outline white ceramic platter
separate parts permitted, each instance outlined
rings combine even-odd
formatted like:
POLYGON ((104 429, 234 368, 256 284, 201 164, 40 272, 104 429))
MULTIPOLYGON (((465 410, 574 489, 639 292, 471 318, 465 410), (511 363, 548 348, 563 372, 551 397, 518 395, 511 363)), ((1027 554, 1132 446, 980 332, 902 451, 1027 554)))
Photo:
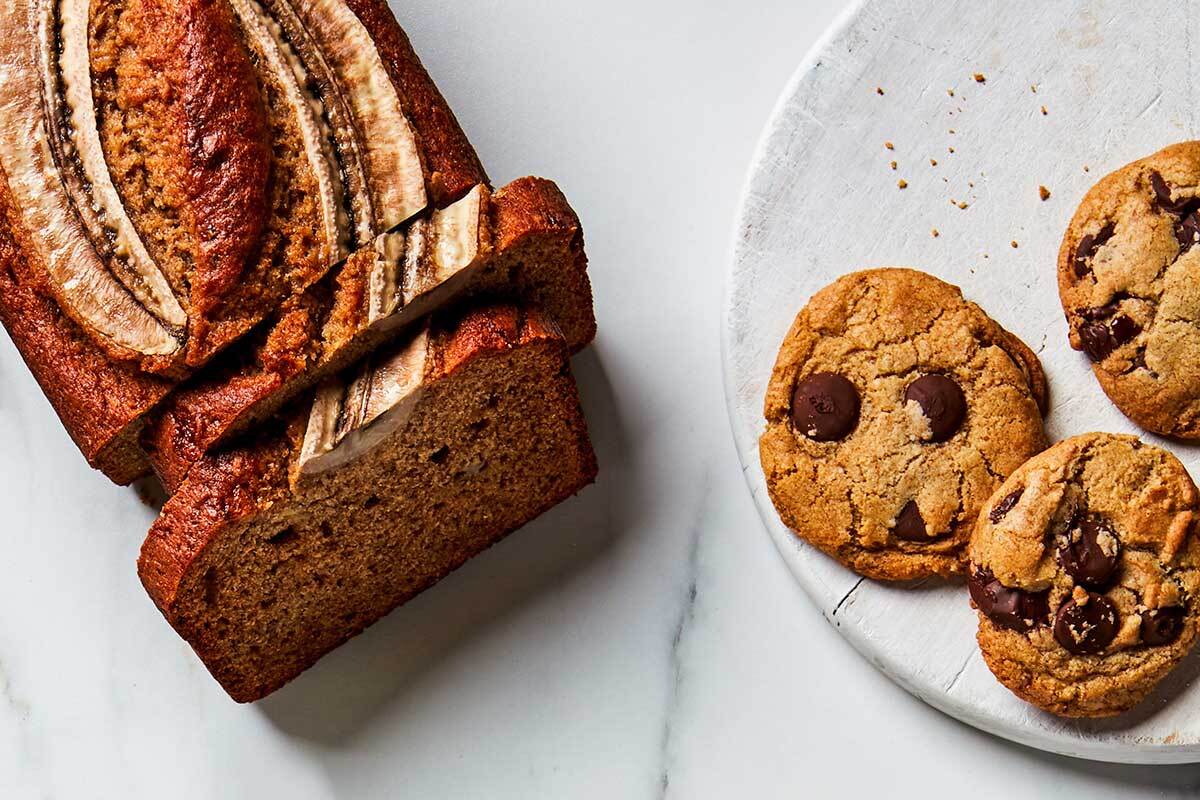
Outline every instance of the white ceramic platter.
MULTIPOLYGON (((1115 721, 1060 721, 1017 700, 991 677, 974 643, 975 620, 962 586, 930 585, 908 590, 862 580, 797 539, 779 522, 767 495, 757 451, 763 393, 780 342, 795 315, 815 290, 856 268, 889 265, 915 266, 963 287, 965 293, 1039 352, 1051 381, 1050 436, 1056 439, 1091 430, 1137 431, 1104 397, 1082 356, 1069 348, 1055 282, 1055 261, 1061 235, 1079 199, 1093 182, 1114 168, 1172 142, 1195 137, 1200 109, 1200 57, 1192 57, 1193 42, 1200 42, 1200 19, 1188 2, 1045 2, 1041 0, 865 0, 842 18, 797 69, 768 126, 751 170, 735 237, 724 336, 726 390, 739 453, 763 521, 791 570, 828 619, 866 658, 903 687, 944 712, 994 734, 1049 751, 1108 761, 1159 763, 1200 761, 1200 658, 1189 659, 1140 709, 1115 721)), ((1200 448, 1170 444, 1195 476, 1200 477, 1200 448)))

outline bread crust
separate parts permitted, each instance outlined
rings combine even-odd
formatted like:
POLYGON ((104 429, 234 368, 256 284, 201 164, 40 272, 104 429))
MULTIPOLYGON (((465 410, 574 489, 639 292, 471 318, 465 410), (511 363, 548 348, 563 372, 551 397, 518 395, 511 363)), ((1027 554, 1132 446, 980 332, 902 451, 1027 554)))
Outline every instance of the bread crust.
MULTIPOLYGON (((364 327, 322 350, 313 344, 319 337, 321 319, 332 303, 315 292, 290 305, 278 322, 257 341, 254 351, 242 350, 238 359, 181 387, 148 421, 141 442, 167 491, 173 491, 184 481, 192 465, 206 453, 281 407, 288 400, 349 363, 363 348, 360 342, 376 335, 364 327)), ((564 329, 566 342, 575 352, 594 338, 596 326, 579 219, 558 187, 543 178, 522 178, 495 193, 489 217, 493 247, 488 264, 464 297, 487 295, 528 300, 540 306, 564 329)), ((352 259, 336 278, 334 303, 353 304, 365 279, 352 259)))
MULTIPOLYGON (((43 266, 29 261, 28 231, 23 231, 6 178, 0 190, 6 213, 0 239, 14 244, 0 248, 0 272, 6 289, 0 293, 0 317, 62 422, 91 465, 117 483, 126 484, 150 471, 137 440, 146 415, 182 383, 179 375, 152 376, 119 359, 78 324, 64 315, 53 295, 43 266), (16 283, 28 284, 28 289, 16 289, 16 283)), ((409 41, 383 0, 346 0, 372 35, 392 79, 399 89, 423 153, 430 200, 442 207, 487 178, 470 143, 412 48, 409 41)), ((240 172, 204 173, 205 186, 227 190, 240 172)), ((240 113, 226 108, 212 108, 212 122, 232 122, 240 113)), ((183 7, 200 9, 213 4, 211 0, 177 0, 183 7)), ((217 288, 227 286, 233 273, 221 271, 215 279, 217 288)), ((231 230, 225 239, 231 248, 243 238, 231 230)), ((253 393, 262 389, 255 384, 241 389, 253 393)), ((279 331, 291 335, 296 332, 285 325, 279 331)), ((286 307, 280 310, 285 318, 293 311, 286 307)))

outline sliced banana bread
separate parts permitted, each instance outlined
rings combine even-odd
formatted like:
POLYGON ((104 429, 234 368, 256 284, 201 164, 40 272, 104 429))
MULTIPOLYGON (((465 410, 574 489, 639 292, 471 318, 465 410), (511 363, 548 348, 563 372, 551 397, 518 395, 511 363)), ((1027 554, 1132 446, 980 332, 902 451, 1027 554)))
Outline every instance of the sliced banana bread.
POLYGON ((276 412, 288 400, 346 366, 451 297, 487 294, 530 301, 546 311, 561 328, 572 352, 592 341, 596 326, 580 221, 554 183, 525 177, 491 195, 481 187, 446 211, 434 215, 429 225, 416 225, 353 257, 330 281, 310 292, 272 327, 255 338, 253 347, 245 347, 176 391, 149 420, 141 440, 157 473, 170 491, 182 482, 192 464, 208 450, 276 412), (426 255, 442 252, 435 266, 425 269, 426 255))
POLYGON ((378 352, 354 374, 322 385, 316 402, 292 415, 286 430, 260 434, 255 442, 204 457, 168 503, 143 544, 138 573, 155 603, 230 695, 240 702, 256 701, 291 680, 325 654, 507 534, 593 481, 597 469, 569 369, 567 343, 548 316, 510 306, 491 306, 439 318, 399 344, 378 352))

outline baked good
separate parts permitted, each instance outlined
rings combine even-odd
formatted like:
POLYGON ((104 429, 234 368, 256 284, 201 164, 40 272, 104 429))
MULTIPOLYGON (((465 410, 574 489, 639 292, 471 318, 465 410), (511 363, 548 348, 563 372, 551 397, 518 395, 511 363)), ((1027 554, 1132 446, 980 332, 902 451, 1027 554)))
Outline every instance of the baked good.
POLYGON ((1085 196, 1066 231, 1058 259, 1058 282, 1073 347, 1086 353, 1103 390, 1122 412, 1144 429, 1165 435, 1190 439, 1200 437, 1200 295, 1200 248, 1193 247, 1200 239, 1200 142, 1183 142, 1132 163, 1101 179, 1085 196))
POLYGON ((295 677, 322 656, 514 529, 590 483, 597 470, 569 370, 567 344, 548 317, 510 305, 447 315, 376 356, 357 373, 322 386, 319 401, 293 415, 285 429, 261 434, 254 442, 203 457, 164 508, 142 547, 138 573, 155 603, 234 700, 258 700, 295 677))
POLYGON ((114 360, 129 361, 144 370, 177 376, 203 364, 273 312, 281 302, 311 285, 348 253, 430 204, 420 142, 385 62, 386 55, 353 9, 341 0, 61 0, 16 0, 0 23, 0 160, 21 226, 31 233, 29 257, 38 259, 61 309, 114 360))
POLYGON ((328 282, 308 293, 273 325, 230 357, 177 390, 149 419, 141 439, 153 467, 169 491, 180 484, 195 461, 212 448, 273 415, 285 402, 351 363, 450 298, 482 295, 519 298, 537 303, 557 322, 573 352, 593 338, 595 327, 580 222, 557 187, 542 179, 525 177, 492 194, 480 186, 444 212, 436 212, 428 223, 420 220, 351 258, 328 282), (381 272, 393 276, 380 281, 381 272))
POLYGON ((816 294, 798 315, 780 350, 765 399, 766 429, 760 440, 760 454, 770 496, 784 523, 803 539, 864 576, 884 580, 904 580, 961 573, 965 547, 979 508, 1008 474, 1047 445, 1041 415, 1046 403, 1046 382, 1036 355, 971 302, 965 301, 959 289, 926 274, 908 269, 876 269, 848 274, 816 294))
MULTIPOLYGON (((197 365, 237 340, 210 368, 215 373, 246 362, 262 372, 239 383, 258 419, 305 386, 286 379, 314 364, 333 370, 454 295, 503 288, 543 303, 583 342, 592 312, 577 221, 555 186, 532 180, 494 198, 491 232, 523 231, 505 243, 524 250, 493 267, 481 257, 473 280, 429 289, 417 306, 380 325, 355 325, 364 264, 376 265, 377 236, 401 223, 414 227, 466 198, 488 181, 472 149, 383 0, 107 0, 23 1, 2 22, 7 36, 0 45, 0 106, 10 112, 0 127, 1 254, 0 318, 89 463, 124 484, 150 470, 138 439, 145 420, 197 365), (572 261, 532 263, 540 241, 558 257, 567 231, 573 238, 572 261), (164 350, 150 354, 133 346, 149 331, 164 350), (173 302, 187 318, 183 327, 164 325, 173 302), (359 269, 330 268, 333 257, 348 252, 359 269), (304 337, 323 328, 338 341, 316 343, 304 337), (242 336, 262 319, 271 330, 242 336), (339 169, 319 169, 332 157, 339 169), (323 110, 314 126, 311 109, 323 110), (319 353, 337 355, 318 364, 319 353)), ((234 413, 233 422, 244 427, 252 415, 234 413)))
POLYGON ((1197 634, 1197 591, 1200 587, 1200 544, 1194 534, 1198 497, 1196 488, 1182 464, 1172 454, 1128 436, 1093 432, 1062 441, 1016 470, 984 506, 970 542, 970 596, 979 613, 978 641, 986 662, 998 679, 1018 696, 1052 713, 1075 718, 1116 715, 1137 705, 1192 648, 1197 634))

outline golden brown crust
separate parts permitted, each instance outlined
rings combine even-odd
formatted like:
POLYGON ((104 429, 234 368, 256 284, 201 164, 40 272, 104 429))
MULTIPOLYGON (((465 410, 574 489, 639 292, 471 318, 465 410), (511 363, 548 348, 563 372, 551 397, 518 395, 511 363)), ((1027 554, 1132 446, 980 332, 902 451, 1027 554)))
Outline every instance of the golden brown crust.
MULTIPOLYGON (((281 292, 292 291, 288 283, 265 273, 256 263, 271 207, 267 183, 272 171, 271 132, 254 67, 228 4, 217 0, 95 0, 94 41, 99 86, 110 87, 97 112, 103 116, 107 155, 116 168, 124 199, 157 250, 190 314, 184 363, 192 368, 203 364, 270 311, 281 292), (248 291, 244 279, 252 266, 259 289, 248 291)), ((164 370, 159 364, 142 359, 142 368, 164 370)), ((276 168, 275 182, 285 178, 276 168)), ((312 271, 302 260, 301 271, 312 271)))
MULTIPOLYGON (((255 420, 264 419, 284 402, 346 364, 350 356, 362 350, 357 341, 374 335, 361 325, 347 324, 336 341, 314 349, 319 321, 330 310, 330 302, 310 293, 303 301, 291 304, 281 319, 257 343, 254 350, 238 353, 239 358, 180 388, 148 423, 141 441, 168 491, 182 483, 192 463, 255 420)), ((572 351, 583 347, 595 334, 595 321, 578 218, 556 186, 545 179, 523 178, 498 191, 493 197, 491 217, 493 248, 487 264, 466 295, 517 297, 538 304, 562 329, 572 351)), ((364 278, 357 259, 352 258, 334 280, 333 314, 341 304, 357 310, 364 278)))
POLYGON ((426 71, 407 36, 384 0, 346 0, 347 5, 370 31, 392 80, 399 88, 405 112, 416 133, 425 161, 427 188, 431 203, 436 206, 445 206, 461 197, 477 184, 489 184, 488 179, 478 157, 449 106, 426 71))
POLYGON ((182 61, 180 111, 185 121, 187 185, 199 248, 196 278, 192 286, 192 309, 203 315, 213 313, 237 284, 260 239, 267 213, 267 182, 270 160, 265 112, 255 76, 245 48, 238 37, 229 7, 213 0, 189 0, 183 4, 189 21, 179 54, 182 61))
MULTIPOLYGON (((236 523, 290 499, 288 474, 298 441, 277 431, 260 436, 255 442, 203 458, 193 466, 191 474, 165 506, 143 544, 137 567, 144 587, 168 620, 175 624, 173 605, 178 589, 194 563, 213 539, 236 523)), ((434 322, 431 332, 432 371, 425 380, 427 387, 454 374, 476 359, 541 342, 561 345, 561 335, 548 317, 509 306, 475 308, 461 315, 449 315, 434 322)), ((595 475, 595 465, 582 417, 572 421, 581 446, 590 455, 584 471, 587 481, 595 475)))

